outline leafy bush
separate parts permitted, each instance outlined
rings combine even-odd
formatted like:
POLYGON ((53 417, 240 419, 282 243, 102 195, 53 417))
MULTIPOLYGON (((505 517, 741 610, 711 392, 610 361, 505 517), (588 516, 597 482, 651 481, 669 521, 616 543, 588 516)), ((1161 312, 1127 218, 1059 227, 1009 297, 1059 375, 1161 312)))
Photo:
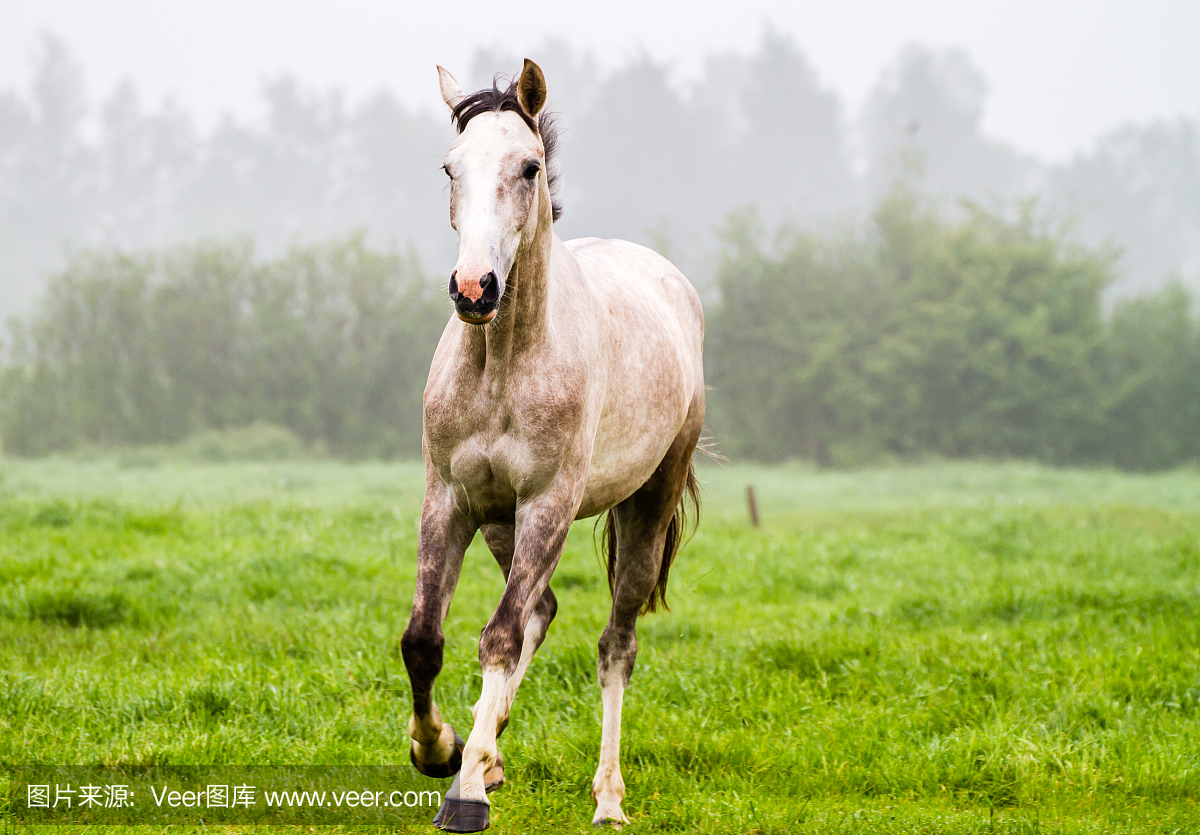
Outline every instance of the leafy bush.
MULTIPOLYGON (((315 445, 344 456, 417 456, 420 448, 420 404, 429 360, 448 313, 413 256, 369 251, 360 236, 319 246, 295 249, 273 263, 255 260, 250 243, 206 244, 173 250, 156 259, 154 254, 94 253, 82 256, 52 282, 42 306, 27 327, 14 327, 4 382, 2 425, 4 449, 12 454, 35 455, 93 445, 175 444, 203 432, 262 423, 288 429, 306 448, 315 445)), ((230 442, 252 457, 270 453, 265 447, 297 445, 278 437, 267 442, 260 428, 242 436, 200 435, 191 442, 202 458, 204 446, 221 458, 230 442)))
POLYGON ((1108 459, 1121 467, 1148 469, 1167 467, 1200 458, 1200 330, 1192 313, 1192 298, 1181 286, 1169 286, 1155 294, 1125 301, 1114 310, 1107 344, 1103 411, 1106 417, 1108 459))
POLYGON ((1200 335, 1185 292, 1178 289, 1119 305, 1109 319, 1104 316, 1101 294, 1113 275, 1110 257, 1066 245, 1061 236, 1038 225, 1030 206, 1013 222, 974 208, 964 222, 948 222, 917 196, 901 190, 882 202, 868 229, 825 236, 786 231, 771 251, 750 215, 731 219, 720 280, 721 300, 710 313, 706 350, 713 429, 730 453, 765 460, 803 458, 828 466, 927 456, 1037 459, 1049 463, 1110 463, 1129 468, 1165 467, 1196 460, 1200 435, 1200 335))

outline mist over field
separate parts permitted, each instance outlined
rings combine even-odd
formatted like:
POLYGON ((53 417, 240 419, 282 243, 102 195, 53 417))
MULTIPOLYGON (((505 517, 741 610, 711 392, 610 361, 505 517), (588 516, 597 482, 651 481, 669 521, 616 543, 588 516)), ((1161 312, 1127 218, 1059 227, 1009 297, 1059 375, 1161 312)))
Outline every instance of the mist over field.
MULTIPOLYGON (((811 228, 864 216, 898 178, 951 205, 964 198, 1009 212, 1023 200, 1036 200, 1039 215, 1072 225, 1071 237, 1091 247, 1112 246, 1121 252, 1112 293, 1129 296, 1174 279, 1200 287, 1200 134, 1196 117, 1126 124, 1064 161, 1051 163, 988 134, 984 127, 990 82, 965 50, 908 45, 891 58, 860 108, 853 108, 829 85, 793 38, 768 25, 752 50, 705 53, 698 75, 681 83, 671 65, 642 52, 606 68, 592 52, 555 39, 532 51, 548 73, 552 109, 561 115, 565 213, 558 234, 624 237, 664 249, 701 282, 712 278, 719 230, 731 210, 754 206, 769 230, 788 220, 811 228)), ((51 271, 63 267, 67 253, 87 248, 151 248, 214 237, 249 236, 265 254, 359 229, 378 247, 414 247, 429 268, 443 269, 454 252, 439 161, 453 135, 447 114, 407 105, 401 91, 382 87, 371 96, 350 96, 336 86, 309 86, 286 72, 260 80, 261 119, 227 114, 211 127, 202 127, 185 105, 149 100, 132 80, 98 91, 66 41, 44 32, 30 55, 30 80, 23 86, 0 84, 0 315, 27 311, 51 271)), ((452 68, 468 90, 519 70, 522 54, 499 47, 478 48, 469 66, 452 68)))
MULTIPOLYGON (((1200 287, 1200 112, 1124 122, 1068 156, 1052 160, 999 137, 987 126, 992 84, 968 49, 908 43, 889 56, 864 95, 854 100, 831 82, 790 32, 767 22, 745 46, 701 48, 688 74, 650 49, 600 54, 567 38, 545 38, 531 50, 482 45, 455 71, 465 90, 508 81, 526 52, 543 65, 559 127, 564 211, 559 236, 627 237, 674 259, 699 288, 708 312, 709 426, 726 452, 743 457, 848 465, 934 456, 1008 458, 1154 469, 1194 462, 1200 450, 1200 339, 1195 294, 1200 287)), ((428 358, 449 309, 443 287, 455 250, 441 160, 454 135, 447 112, 413 103, 411 91, 382 84, 372 94, 304 80, 288 69, 260 78, 257 115, 231 108, 214 120, 127 80, 99 90, 69 42, 45 31, 34 42, 26 80, 0 85, 0 314, 13 319, 4 336, 0 436, 7 453, 37 455, 92 446, 176 443, 205 432, 264 424, 290 432, 306 448, 351 457, 412 457, 419 453, 420 399, 428 358)), ((432 67, 421 81, 436 88, 432 67)))

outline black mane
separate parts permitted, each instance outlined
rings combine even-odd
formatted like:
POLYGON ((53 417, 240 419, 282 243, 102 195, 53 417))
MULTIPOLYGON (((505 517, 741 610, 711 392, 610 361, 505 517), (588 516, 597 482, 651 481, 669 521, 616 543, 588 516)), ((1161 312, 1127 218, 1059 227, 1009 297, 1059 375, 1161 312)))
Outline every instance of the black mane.
POLYGON ((557 221, 563 212, 559 199, 559 173, 556 155, 558 135, 554 117, 544 110, 536 122, 522 109, 517 96, 517 84, 515 80, 502 92, 494 78, 492 89, 482 89, 463 98, 453 111, 452 118, 459 134, 463 131, 471 119, 482 113, 491 112, 498 113, 509 111, 518 114, 531 130, 541 137, 544 147, 547 178, 551 199, 553 221, 557 221))

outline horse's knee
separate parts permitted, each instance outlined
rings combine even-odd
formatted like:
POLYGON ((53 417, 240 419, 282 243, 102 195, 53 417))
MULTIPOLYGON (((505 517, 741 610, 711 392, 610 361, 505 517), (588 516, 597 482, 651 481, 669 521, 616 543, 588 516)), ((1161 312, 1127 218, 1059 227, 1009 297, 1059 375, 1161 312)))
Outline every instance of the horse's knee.
POLYGON ((479 659, 481 666, 485 671, 491 668, 500 668, 511 672, 516 669, 520 660, 524 639, 523 630, 515 618, 495 619, 486 626, 481 634, 479 649, 479 659))
POLYGON ((432 682, 438 675, 442 669, 444 646, 444 639, 439 629, 421 625, 414 619, 405 630, 401 640, 401 653, 411 680, 415 682, 432 682))
POLYGON ((598 675, 602 687, 612 674, 620 675, 623 683, 627 684, 632 673, 636 659, 638 646, 634 630, 617 630, 610 626, 603 632, 598 645, 599 652, 598 675))

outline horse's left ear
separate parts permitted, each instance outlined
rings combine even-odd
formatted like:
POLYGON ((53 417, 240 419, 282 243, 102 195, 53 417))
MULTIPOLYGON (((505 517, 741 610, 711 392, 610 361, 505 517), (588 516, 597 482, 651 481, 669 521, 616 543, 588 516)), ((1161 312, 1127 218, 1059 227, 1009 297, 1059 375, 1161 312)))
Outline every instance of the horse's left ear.
POLYGON ((525 113, 535 121, 547 101, 547 86, 543 72, 537 64, 526 57, 517 88, 518 101, 525 113))

